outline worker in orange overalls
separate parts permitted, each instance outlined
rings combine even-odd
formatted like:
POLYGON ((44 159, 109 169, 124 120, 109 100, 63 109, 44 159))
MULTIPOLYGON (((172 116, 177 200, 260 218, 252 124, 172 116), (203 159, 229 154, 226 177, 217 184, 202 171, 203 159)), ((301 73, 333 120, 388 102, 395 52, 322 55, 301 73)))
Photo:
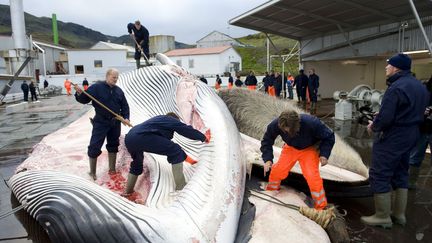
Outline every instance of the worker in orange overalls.
POLYGON ((82 83, 82 84, 84 91, 87 91, 89 84, 87 79, 85 77, 82 83))
POLYGON ((325 125, 316 117, 306 114, 299 114, 295 111, 284 111, 266 127, 267 129, 261 142, 261 146, 262 158, 265 162, 264 169, 265 174, 271 169, 269 180, 266 190, 279 190, 281 181, 287 177, 289 172, 298 160, 299 161, 303 175, 306 180, 309 187, 315 208, 321 210, 327 206, 327 201, 323 185, 323 181, 320 175, 319 168, 319 163, 323 166, 327 164, 330 154, 335 142, 335 136, 333 131, 325 125), (280 135, 285 143, 277 163, 273 164, 273 146, 275 139, 280 135), (318 143, 320 148, 315 147, 318 143))
POLYGON ((215 88, 217 90, 219 90, 221 87, 222 81, 219 75, 216 75, 215 88))
POLYGON ((230 72, 229 74, 228 79, 228 89, 232 89, 233 87, 234 81, 232 76, 230 72))
POLYGON ((64 82, 64 86, 67 92, 68 97, 70 94, 71 96, 71 80, 70 82, 67 78, 64 82))
POLYGON ((253 71, 250 71, 249 75, 246 77, 245 84, 247 86, 248 90, 256 90, 257 80, 255 76, 253 71))

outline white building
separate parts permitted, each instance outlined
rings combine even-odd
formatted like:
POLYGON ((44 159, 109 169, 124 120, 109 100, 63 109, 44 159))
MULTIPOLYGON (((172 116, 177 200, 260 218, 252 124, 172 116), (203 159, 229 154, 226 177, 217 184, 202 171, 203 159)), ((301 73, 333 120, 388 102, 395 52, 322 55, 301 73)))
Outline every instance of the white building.
POLYGON ((49 74, 63 74, 68 73, 66 48, 57 45, 45 43, 38 41, 33 41, 33 48, 38 50, 38 58, 34 60, 35 66, 35 74, 37 80, 39 75, 44 75, 44 73, 49 74))
POLYGON ((135 61, 129 63, 127 56, 128 56, 127 49, 68 49, 68 64, 69 74, 72 75, 82 74, 95 76, 100 75, 104 76, 106 72, 109 68, 117 68, 120 72, 132 70, 135 68, 135 61))
POLYGON ((197 48, 206 48, 210 47, 227 46, 244 46, 244 44, 225 34, 218 31, 214 31, 197 41, 196 44, 197 48))
POLYGON ((217 47, 205 48, 200 48, 178 49, 169 51, 165 53, 168 57, 172 59, 177 65, 183 67, 188 70, 192 73, 196 75, 213 76, 217 74, 221 75, 226 72, 237 72, 241 70, 241 56, 237 52, 232 46, 221 46, 217 47))

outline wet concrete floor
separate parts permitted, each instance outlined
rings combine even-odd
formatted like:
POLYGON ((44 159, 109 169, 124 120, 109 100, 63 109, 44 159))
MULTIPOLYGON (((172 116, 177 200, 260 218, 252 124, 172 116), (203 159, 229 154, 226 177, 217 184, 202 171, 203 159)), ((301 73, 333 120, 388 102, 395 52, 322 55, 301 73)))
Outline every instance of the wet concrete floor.
MULTIPOLYGON (((45 98, 41 97, 39 102, 8 104, 0 106, 0 210, 0 215, 18 206, 18 202, 11 192, 7 184, 7 180, 14 174, 14 170, 21 162, 25 160, 31 151, 33 146, 39 142, 44 136, 66 126, 81 116, 90 109, 90 106, 77 103, 73 96, 56 96, 58 97, 45 98)), ((49 238, 36 221, 24 211, 21 210, 15 214, 0 219, 0 242, 50 242, 49 238)))
MULTIPOLYGON (((72 122, 89 110, 90 106, 78 104, 71 96, 59 96, 43 99, 39 103, 19 104, 0 106, 0 215, 19 205, 5 182, 13 175, 16 167, 26 159, 32 148, 36 144, 46 135, 72 122)), ((351 240, 353 242, 432 242, 432 171, 430 154, 425 159, 421 169, 418 189, 409 192, 409 198, 407 210, 407 218, 408 222, 405 227, 395 226, 389 230, 363 225, 360 221, 360 215, 369 215, 374 212, 373 199, 369 197, 361 198, 329 198, 329 202, 339 205, 343 209, 347 211, 346 221, 351 240)), ((372 139, 367 135, 365 126, 350 122, 340 122, 332 119, 334 110, 334 101, 319 101, 316 115, 332 128, 359 152, 364 162, 368 165, 371 160, 372 139)), ((49 238, 35 220, 22 210, 0 220, 0 242, 49 242, 49 238)))

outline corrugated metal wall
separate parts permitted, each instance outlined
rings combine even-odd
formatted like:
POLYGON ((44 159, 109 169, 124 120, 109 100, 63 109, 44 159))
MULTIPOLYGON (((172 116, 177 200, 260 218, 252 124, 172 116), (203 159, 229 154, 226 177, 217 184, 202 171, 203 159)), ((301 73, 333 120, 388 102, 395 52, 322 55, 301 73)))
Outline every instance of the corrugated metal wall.
MULTIPOLYGON (((303 61, 309 61, 328 60, 352 58, 362 57, 383 56, 398 52, 403 44, 403 51, 423 50, 427 49, 427 45, 419 28, 415 20, 409 20, 404 32, 400 27, 401 23, 396 23, 385 25, 349 32, 349 39, 352 41, 355 52, 347 43, 343 33, 335 34, 323 37, 319 37, 311 40, 301 40, 302 49, 301 53, 303 61)), ((428 36, 432 36, 432 17, 422 18, 422 23, 428 23, 424 27, 428 36)))

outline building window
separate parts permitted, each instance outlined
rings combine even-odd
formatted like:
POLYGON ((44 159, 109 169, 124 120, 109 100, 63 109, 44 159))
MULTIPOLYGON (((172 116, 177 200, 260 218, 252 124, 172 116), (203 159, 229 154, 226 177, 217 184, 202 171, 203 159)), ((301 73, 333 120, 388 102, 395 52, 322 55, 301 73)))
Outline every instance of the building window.
POLYGON ((104 65, 102 65, 102 60, 94 60, 94 67, 96 68, 100 68, 104 65))
POLYGON ((82 65, 75 65, 75 74, 83 74, 84 72, 84 66, 82 65))
POLYGON ((180 67, 182 66, 182 61, 181 60, 177 60, 176 62, 177 66, 181 66, 180 67))
POLYGON ((189 64, 189 68, 194 68, 194 60, 193 59, 189 59, 189 63, 187 64, 189 64))

